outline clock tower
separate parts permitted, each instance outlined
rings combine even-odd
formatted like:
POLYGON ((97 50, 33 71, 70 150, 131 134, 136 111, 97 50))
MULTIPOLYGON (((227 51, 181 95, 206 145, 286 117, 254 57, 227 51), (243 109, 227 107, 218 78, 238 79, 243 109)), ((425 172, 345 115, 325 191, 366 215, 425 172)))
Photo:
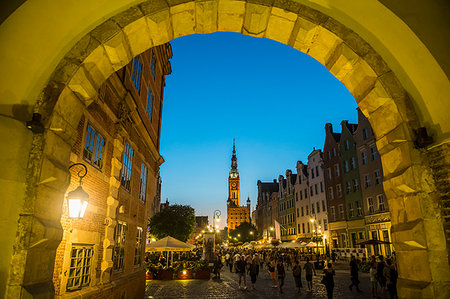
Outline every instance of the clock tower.
POLYGON ((231 169, 229 174, 228 183, 229 192, 228 196, 229 200, 235 204, 236 206, 240 206, 240 182, 239 173, 237 167, 237 161, 235 147, 235 142, 233 138, 233 149, 231 161, 231 169))

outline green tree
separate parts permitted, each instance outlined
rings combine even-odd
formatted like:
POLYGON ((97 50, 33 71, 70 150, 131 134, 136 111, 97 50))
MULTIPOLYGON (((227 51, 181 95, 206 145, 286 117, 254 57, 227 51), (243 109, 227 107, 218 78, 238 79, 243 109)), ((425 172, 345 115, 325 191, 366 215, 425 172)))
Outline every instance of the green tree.
POLYGON ((247 222, 243 222, 228 234, 231 236, 230 241, 231 243, 242 242, 246 242, 255 241, 257 238, 258 233, 256 227, 253 225, 247 222))
POLYGON ((173 237, 184 242, 186 242, 195 229, 195 213, 193 208, 187 205, 172 205, 165 208, 150 219, 149 226, 150 233, 155 236, 159 239, 169 236, 173 237))

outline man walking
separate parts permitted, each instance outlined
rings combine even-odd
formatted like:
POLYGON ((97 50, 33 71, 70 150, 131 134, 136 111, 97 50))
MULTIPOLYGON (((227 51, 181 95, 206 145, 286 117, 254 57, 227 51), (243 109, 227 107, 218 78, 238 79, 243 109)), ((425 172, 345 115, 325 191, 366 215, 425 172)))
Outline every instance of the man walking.
POLYGON ((354 256, 351 257, 350 267, 350 271, 352 284, 349 287, 350 290, 352 290, 352 287, 355 286, 357 291, 358 292, 362 292, 359 288, 359 284, 360 282, 358 276, 358 265, 354 256))
POLYGON ((303 268, 304 268, 305 272, 306 279, 308 287, 308 291, 311 292, 312 290, 312 281, 313 271, 315 276, 316 274, 314 267, 312 263, 311 264, 308 256, 306 259, 306 263, 303 268))
POLYGON ((245 290, 247 289, 246 282, 246 265, 245 256, 243 255, 241 255, 241 259, 235 263, 235 270, 239 277, 239 290, 241 287, 241 282, 243 278, 244 291, 245 290))

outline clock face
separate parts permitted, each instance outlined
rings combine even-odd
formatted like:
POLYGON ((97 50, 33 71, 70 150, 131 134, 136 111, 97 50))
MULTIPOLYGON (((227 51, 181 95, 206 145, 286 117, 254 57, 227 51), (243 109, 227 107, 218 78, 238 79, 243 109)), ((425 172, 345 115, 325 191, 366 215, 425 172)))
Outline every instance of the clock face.
POLYGON ((236 182, 232 182, 231 184, 232 188, 236 188, 236 184, 237 186, 236 182))

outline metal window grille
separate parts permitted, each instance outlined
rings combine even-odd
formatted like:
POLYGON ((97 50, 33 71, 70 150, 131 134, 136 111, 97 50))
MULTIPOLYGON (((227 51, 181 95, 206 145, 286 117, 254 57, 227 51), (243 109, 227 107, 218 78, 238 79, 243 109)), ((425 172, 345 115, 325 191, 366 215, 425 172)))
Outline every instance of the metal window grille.
POLYGON ((77 246, 72 246, 71 253, 71 258, 70 263, 69 274, 67 283, 66 288, 69 291, 81 289, 84 286, 88 286, 91 281, 91 269, 93 253, 93 246, 77 246))
POLYGON ((113 270, 117 271, 122 270, 123 270, 124 264, 125 246, 125 242, 127 227, 126 223, 118 222, 115 228, 115 244, 113 250, 113 270))
POLYGON ((144 203, 146 200, 146 193, 147 175, 148 171, 147 167, 143 164, 141 166, 141 179, 140 188, 139 199, 143 201, 144 203))
POLYGON ((140 86, 142 70, 142 63, 138 55, 134 58, 132 76, 132 80, 134 83, 134 85, 138 93, 140 92, 140 86))
POLYGON ((83 158, 98 167, 102 169, 103 159, 103 150, 105 143, 103 136, 97 132, 89 123, 87 126, 85 144, 83 152, 83 158))
POLYGON ((134 151, 133 150, 127 142, 125 142, 125 145, 123 162, 121 178, 121 184, 125 189, 130 190, 130 183, 131 177, 132 163, 134 151))

